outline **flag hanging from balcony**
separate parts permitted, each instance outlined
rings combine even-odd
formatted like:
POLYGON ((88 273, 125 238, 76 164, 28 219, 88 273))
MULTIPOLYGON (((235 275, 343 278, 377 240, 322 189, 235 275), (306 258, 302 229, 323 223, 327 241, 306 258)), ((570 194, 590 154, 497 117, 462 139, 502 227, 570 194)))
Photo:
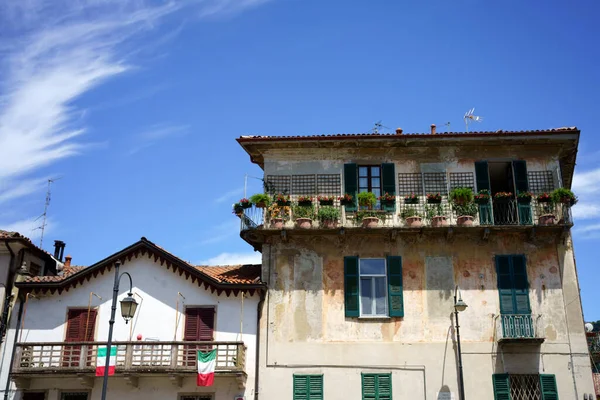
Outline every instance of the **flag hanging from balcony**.
MULTIPOLYGON (((106 347, 98 347, 97 351, 96 368, 96 376, 104 376, 105 369, 106 363, 107 351, 106 347)), ((115 371, 115 366, 117 351, 117 346, 111 346, 110 353, 109 366, 108 375, 114 375, 115 371)))
POLYGON ((197 382, 197 386, 212 386, 214 381, 214 374, 216 363, 216 349, 205 353, 200 351, 197 352, 197 361, 198 369, 197 382))

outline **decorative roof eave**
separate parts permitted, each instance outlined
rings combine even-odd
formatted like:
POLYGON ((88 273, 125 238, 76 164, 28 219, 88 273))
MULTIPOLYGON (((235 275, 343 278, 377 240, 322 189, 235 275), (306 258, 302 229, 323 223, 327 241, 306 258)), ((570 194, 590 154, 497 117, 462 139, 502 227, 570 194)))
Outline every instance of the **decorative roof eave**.
POLYGON ((97 276, 111 270, 117 260, 120 260, 123 265, 135 258, 146 257, 160 263, 161 266, 165 265, 167 269, 177 273, 181 276, 185 275, 185 280, 190 279, 200 287, 204 286, 206 290, 210 289, 212 294, 216 291, 219 296, 223 291, 228 297, 232 292, 235 296, 240 292, 248 292, 252 295, 256 291, 266 290, 266 286, 262 283, 237 284, 220 282, 195 268, 191 265, 168 252, 142 237, 141 240, 122 250, 60 281, 54 282, 22 282, 16 283, 17 288, 27 291, 40 291, 44 293, 62 293, 97 276))

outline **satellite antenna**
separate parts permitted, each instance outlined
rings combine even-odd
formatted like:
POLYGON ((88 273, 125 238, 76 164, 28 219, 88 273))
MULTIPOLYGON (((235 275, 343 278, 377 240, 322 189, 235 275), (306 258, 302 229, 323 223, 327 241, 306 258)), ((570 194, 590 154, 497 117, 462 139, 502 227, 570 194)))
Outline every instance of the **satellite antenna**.
POLYGON ((374 124, 374 126, 371 131, 372 131, 372 133, 376 134, 380 133, 381 129, 381 128, 390 129, 392 129, 388 127, 383 125, 381 119, 374 124))
POLYGON ((593 331, 594 327, 593 324, 589 323, 586 323, 585 325, 585 329, 588 333, 593 331))
POLYGON ((463 116, 466 126, 466 132, 469 132, 469 123, 474 122, 481 122, 483 121, 483 117, 473 115, 474 111, 474 108, 471 109, 465 113, 464 118, 463 116))
POLYGON ((50 203, 51 197, 51 184, 57 180, 61 179, 63 177, 54 178, 48 179, 48 186, 46 195, 44 211, 43 214, 38 217, 35 221, 40 220, 38 219, 43 218, 41 226, 34 229, 41 229, 40 243, 40 248, 42 248, 44 232, 46 226, 47 216, 47 211, 50 203))

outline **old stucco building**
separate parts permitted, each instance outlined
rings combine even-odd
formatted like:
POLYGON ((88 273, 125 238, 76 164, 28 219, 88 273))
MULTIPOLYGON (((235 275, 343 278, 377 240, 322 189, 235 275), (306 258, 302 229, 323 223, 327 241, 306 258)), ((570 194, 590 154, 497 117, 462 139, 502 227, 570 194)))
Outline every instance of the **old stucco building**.
POLYGON ((576 127, 524 132, 436 133, 434 127, 429 134, 384 134, 280 137, 244 136, 237 141, 263 170, 267 192, 291 194, 292 208, 246 209, 241 217, 243 238, 263 255, 262 280, 269 286, 261 311, 259 338, 259 371, 258 399, 459 399, 458 353, 454 319, 454 298, 456 286, 469 308, 459 314, 465 394, 470 399, 585 399, 594 392, 584 328, 570 228, 572 223, 569 205, 538 203, 535 195, 530 204, 511 199, 491 199, 488 204, 479 205, 472 226, 457 226, 457 216, 448 205, 448 193, 454 188, 488 189, 492 195, 502 192, 537 194, 571 186, 580 131, 576 127), (314 221, 309 228, 296 227, 293 203, 300 196, 310 196, 315 204, 318 196, 335 196, 334 206, 340 213, 333 224, 314 221), (394 201, 386 205, 376 203, 377 226, 363 227, 356 203, 340 207, 338 196, 366 191, 391 194, 394 201), (427 193, 440 193, 443 201, 434 215, 444 214, 447 222, 433 227, 425 198, 427 193), (409 208, 422 216, 421 227, 407 225, 405 196, 417 198, 409 208))

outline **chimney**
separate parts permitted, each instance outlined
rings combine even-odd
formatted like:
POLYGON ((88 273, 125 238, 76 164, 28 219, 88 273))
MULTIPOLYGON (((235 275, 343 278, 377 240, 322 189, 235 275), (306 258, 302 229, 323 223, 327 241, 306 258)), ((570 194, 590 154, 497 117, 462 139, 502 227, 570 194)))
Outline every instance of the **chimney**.
POLYGON ((64 242, 60 240, 55 240, 54 243, 55 250, 54 253, 54 258, 62 262, 62 259, 64 254, 65 242, 64 242))
POLYGON ((64 267, 69 267, 71 266, 71 262, 72 258, 71 255, 67 255, 65 258, 64 267))
POLYGON ((435 124, 431 124, 431 134, 434 135, 436 134, 436 126, 435 124))
POLYGON ((403 133, 403 129, 401 128, 397 128, 396 130, 396 134, 398 135, 402 135, 403 133))

